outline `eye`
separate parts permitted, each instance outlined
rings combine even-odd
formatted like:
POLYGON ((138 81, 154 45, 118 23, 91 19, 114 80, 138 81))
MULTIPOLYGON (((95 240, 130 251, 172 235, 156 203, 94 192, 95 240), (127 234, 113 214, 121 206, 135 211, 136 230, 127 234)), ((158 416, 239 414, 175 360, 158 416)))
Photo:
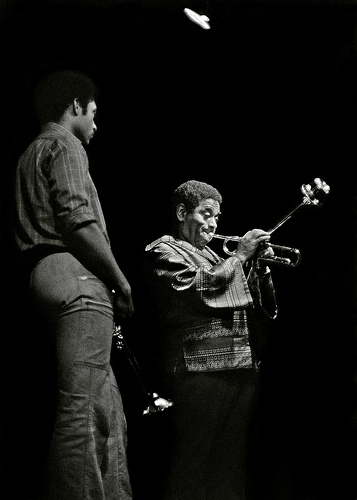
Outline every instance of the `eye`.
POLYGON ((219 217, 220 214, 214 215, 213 216, 213 212, 209 210, 208 210, 203 213, 204 218, 207 219, 214 218, 216 222, 218 221, 219 217))

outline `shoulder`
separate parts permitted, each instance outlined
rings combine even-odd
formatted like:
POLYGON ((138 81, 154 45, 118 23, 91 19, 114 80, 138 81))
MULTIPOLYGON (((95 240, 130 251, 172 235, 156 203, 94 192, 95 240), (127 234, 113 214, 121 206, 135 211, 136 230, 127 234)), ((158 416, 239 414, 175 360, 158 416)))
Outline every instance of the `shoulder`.
POLYGON ((167 235, 164 235, 146 246, 145 249, 146 252, 155 251, 160 251, 169 250, 171 245, 175 243, 175 239, 171 236, 167 235))
POLYGON ((80 141, 70 132, 59 124, 52 122, 45 124, 39 135, 37 136, 36 141, 40 143, 46 144, 46 146, 54 151, 59 150, 76 150, 81 152, 85 152, 85 151, 80 141))

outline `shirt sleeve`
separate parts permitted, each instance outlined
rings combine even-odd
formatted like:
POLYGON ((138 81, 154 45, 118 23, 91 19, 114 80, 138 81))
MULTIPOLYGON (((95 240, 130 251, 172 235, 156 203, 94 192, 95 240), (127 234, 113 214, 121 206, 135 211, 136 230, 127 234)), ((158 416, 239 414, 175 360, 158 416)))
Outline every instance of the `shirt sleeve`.
POLYGON ((85 224, 95 222, 96 218, 91 207, 90 201, 91 195, 91 180, 88 170, 88 161, 86 153, 81 145, 56 141, 51 146, 50 152, 51 158, 49 164, 47 173, 56 223, 59 231, 63 234, 69 233, 78 227, 85 224))
POLYGON ((194 254, 184 255, 171 249, 164 245, 159 245, 149 252, 148 259, 150 274, 154 282, 155 292, 160 295, 161 301, 165 302, 172 301, 174 295, 175 305, 188 311, 221 310, 245 308, 252 304, 252 299, 242 266, 237 258, 229 258, 218 264, 212 265, 205 259, 194 254))

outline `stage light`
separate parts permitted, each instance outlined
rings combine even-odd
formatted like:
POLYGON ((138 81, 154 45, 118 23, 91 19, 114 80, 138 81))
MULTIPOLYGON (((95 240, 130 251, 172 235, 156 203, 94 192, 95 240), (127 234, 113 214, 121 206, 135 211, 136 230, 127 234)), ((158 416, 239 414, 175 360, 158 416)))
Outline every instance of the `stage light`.
POLYGON ((192 10, 188 8, 184 8, 184 12, 189 19, 204 29, 207 30, 211 28, 209 24, 210 19, 205 15, 201 15, 192 10))

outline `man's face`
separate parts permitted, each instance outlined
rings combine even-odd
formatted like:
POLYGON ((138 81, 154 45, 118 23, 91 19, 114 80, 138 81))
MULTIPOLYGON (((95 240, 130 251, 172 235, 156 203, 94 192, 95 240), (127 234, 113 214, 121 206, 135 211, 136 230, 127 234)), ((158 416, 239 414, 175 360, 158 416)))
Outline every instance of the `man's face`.
POLYGON ((74 131, 74 135, 84 144, 88 144, 93 137, 97 129, 97 127, 94 120, 96 115, 97 107, 95 101, 88 102, 87 112, 79 105, 79 114, 78 114, 74 131))
POLYGON ((188 212, 183 204, 179 205, 177 214, 180 221, 179 235, 183 240, 187 241, 197 248, 202 249, 211 241, 217 227, 217 223, 220 212, 220 204, 216 200, 210 199, 201 200, 200 204, 195 208, 193 212, 188 212))

